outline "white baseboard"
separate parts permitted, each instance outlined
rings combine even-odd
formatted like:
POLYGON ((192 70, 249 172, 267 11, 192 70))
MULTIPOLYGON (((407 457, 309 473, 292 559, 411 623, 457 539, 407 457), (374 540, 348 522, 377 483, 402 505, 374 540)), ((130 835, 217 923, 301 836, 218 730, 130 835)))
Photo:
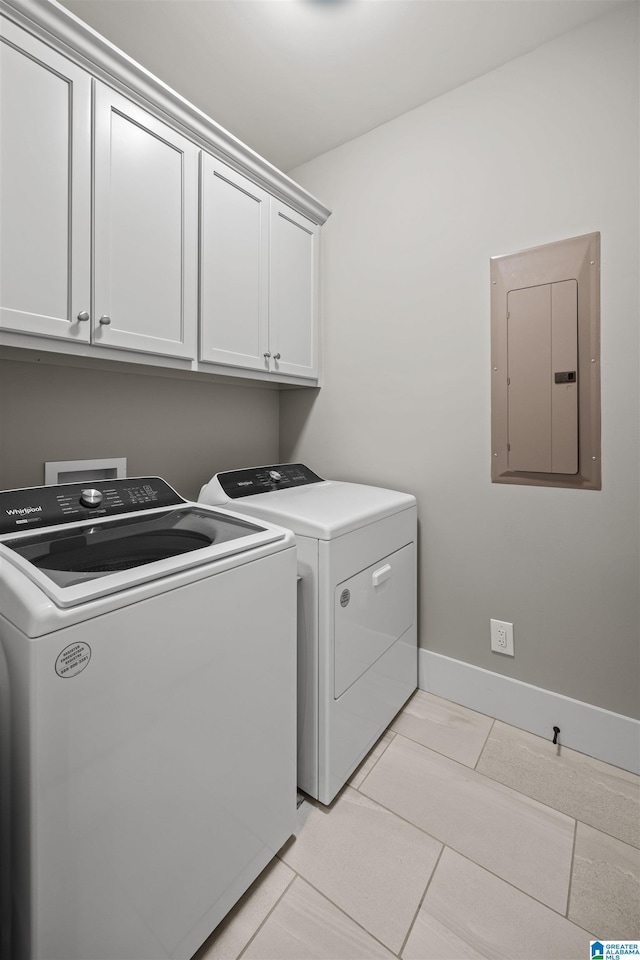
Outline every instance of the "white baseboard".
POLYGON ((552 739, 554 725, 561 728, 560 742, 565 746, 640 775, 640 721, 614 713, 604 709, 423 649, 419 649, 419 688, 548 739, 552 739))

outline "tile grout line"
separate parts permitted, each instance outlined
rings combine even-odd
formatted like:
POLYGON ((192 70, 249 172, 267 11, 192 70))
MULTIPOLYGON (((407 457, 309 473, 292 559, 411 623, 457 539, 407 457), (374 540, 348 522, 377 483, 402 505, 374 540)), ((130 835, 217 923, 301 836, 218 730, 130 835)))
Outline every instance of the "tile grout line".
POLYGON ((364 925, 345 910, 346 909, 333 901, 330 897, 307 878, 296 871, 294 871, 297 877, 305 883, 319 895, 353 923, 369 937, 376 941, 378 944, 395 957, 399 958, 400 954, 395 952, 377 936, 367 929, 364 925))
MULTIPOLYGON (((388 741, 359 785, 355 788, 350 782, 346 784, 385 810, 391 815, 408 824, 442 846, 415 914, 397 956, 401 957, 408 941, 437 870, 446 847, 450 845, 433 835, 368 794, 362 789, 395 738, 400 736, 424 749, 458 764, 466 770, 472 770, 482 777, 510 790, 515 794, 539 804, 543 807, 574 820, 572 850, 567 894, 566 909, 564 915, 555 909, 486 867, 452 847, 449 848, 460 856, 482 869, 532 901, 541 905, 580 929, 585 929, 570 920, 569 915, 576 850, 578 818, 574 817, 562 810, 506 783, 487 773, 477 770, 497 721, 493 717, 474 766, 472 767, 432 748, 411 737, 388 728, 385 732, 390 735, 388 741)), ((243 948, 237 959, 241 958, 297 878, 298 877, 306 883, 337 910, 352 921, 361 929, 387 950, 391 949, 336 903, 301 874, 294 870, 293 876, 283 892, 243 948)), ((598 827, 592 828, 624 844, 625 842, 598 827)), ((625 844, 633 849, 635 844, 625 844)))
MULTIPOLYGON (((351 921, 370 937, 395 956, 398 960, 402 960, 402 952, 406 947, 409 938, 446 849, 451 851, 506 884, 512 889, 555 914, 590 936, 590 932, 553 908, 510 882, 488 868, 423 830, 381 804, 378 804, 385 810, 423 833, 440 844, 441 848, 419 904, 407 933, 398 952, 394 954, 392 949, 337 903, 325 892, 319 888, 306 877, 282 861, 293 872, 294 876, 267 915, 252 936, 236 959, 241 960, 242 956, 282 899, 289 890, 297 877, 304 882, 320 896, 351 921)), ((379 802, 367 797, 375 803, 379 802)))
MULTIPOLYGON (((497 722, 497 718, 491 718, 492 722, 474 766, 468 764, 410 737, 406 734, 394 731, 389 727, 386 732, 392 732, 393 736, 363 780, 359 787, 353 789, 360 789, 373 771, 395 737, 399 736, 436 755, 442 757, 460 765, 468 770, 472 770, 484 778, 509 789, 523 797, 534 801, 551 810, 561 814, 570 819, 580 819, 567 811, 519 789, 489 773, 477 769, 489 741, 491 735, 497 722)), ((593 829, 634 849, 640 849, 636 844, 623 839, 599 826, 588 824, 593 829)), ((521 729, 509 724, 504 724, 516 730, 521 729)), ((484 717, 489 715, 479 714, 484 717)))
MULTIPOLYGON (((499 785, 512 793, 529 801, 531 801, 553 812, 565 817, 569 820, 575 820, 575 817, 535 797, 533 797, 485 772, 477 770, 445 754, 442 754, 416 741, 404 736, 404 734, 396 733, 396 737, 403 738, 409 742, 414 744, 421 748, 453 763, 460 767, 467 772, 472 772, 493 784, 499 785)), ((593 826, 593 829, 600 829, 593 826)), ((633 847, 633 844, 626 844, 633 847)))
MULTIPOLYGON (((452 761, 459 764, 469 770, 475 770, 475 766, 453 757, 449 754, 443 752, 432 746, 427 745, 421 741, 415 739, 407 733, 402 733, 398 731, 392 731, 395 737, 400 736, 409 742, 413 743, 431 752, 436 755, 452 761)), ((484 744, 475 763, 477 764, 484 749, 484 744)), ((376 763, 381 758, 383 754, 377 758, 376 763)), ((367 774, 367 778, 373 770, 373 768, 367 774)), ((390 742, 385 748, 385 752, 390 745, 390 742)))
MULTIPOLYGON (((298 875, 295 871, 292 871, 294 875, 287 884, 285 888, 275 902, 241 950, 236 956, 236 960, 240 960, 272 914, 275 910, 291 887, 298 875)), ((291 869, 287 864, 284 865, 291 869)), ((284 861, 279 861, 284 864, 284 861)))
MULTIPOLYGON (((474 768, 474 772, 492 782, 501 785, 525 798, 529 799, 571 819, 582 822, 587 826, 594 830, 635 850, 640 850, 636 844, 623 839, 615 834, 609 832, 601 826, 596 826, 569 813, 566 810, 538 798, 515 787, 494 775, 485 771, 474 768)), ((476 766, 480 761, 482 756, 479 756, 476 766)), ((446 759, 454 759, 450 757, 446 759)), ((447 755, 438 754, 442 756, 447 755)))
POLYGON ((398 956, 401 957, 409 939, 421 910, 429 889, 439 865, 445 849, 446 845, 443 843, 435 864, 427 883, 423 894, 407 931, 407 933, 398 952, 398 956))
MULTIPOLYGON (((525 728, 521 727, 514 723, 494 717, 490 714, 479 711, 467 706, 463 703, 440 696, 418 688, 418 692, 421 692, 442 701, 446 704, 450 703, 459 706, 473 714, 492 720, 492 726, 499 723, 516 731, 527 734, 547 742, 549 738, 540 734, 533 733, 525 728)), ((579 750, 574 747, 567 747, 560 743, 559 746, 583 757, 587 759, 595 760, 597 763, 609 768, 613 771, 618 771, 625 775, 629 775, 640 782, 640 774, 627 768, 605 760, 601 760, 588 753, 583 750, 579 750)), ((404 707, 399 713, 404 712, 404 707)))
POLYGON ((569 881, 567 893, 567 898, 566 917, 569 921, 569 914, 570 910, 572 886, 577 842, 577 835, 578 821, 576 817, 574 828, 574 833, 569 877, 569 881))
POLYGON ((485 749, 495 726, 496 720, 494 718, 488 732, 478 756, 475 764, 473 768, 478 773, 477 767, 483 755, 485 749))
MULTIPOLYGON (((397 953, 369 930, 305 877, 278 856, 280 860, 293 874, 283 890, 237 955, 236 960, 242 958, 281 902, 290 891, 297 877, 301 880, 373 940, 399 960, 408 943, 447 847, 461 858, 485 871, 531 901, 545 908, 591 937, 592 933, 570 918, 570 914, 577 846, 577 832, 580 819, 553 805, 499 779, 493 775, 477 769, 498 722, 496 718, 490 718, 491 722, 473 767, 389 727, 384 732, 389 738, 358 786, 354 787, 348 780, 345 785, 358 792, 392 816, 412 827, 442 846, 440 850, 415 913, 400 948, 397 953), (377 767, 378 763, 398 736, 429 752, 455 763, 467 771, 471 770, 481 777, 511 791, 516 795, 539 804, 543 807, 574 820, 572 845, 566 901, 566 909, 563 913, 529 893, 439 838, 366 793, 364 789, 370 775, 377 767)), ((594 830, 634 850, 639 848, 597 826, 588 825, 594 830)), ((365 758, 362 762, 363 766, 369 758, 365 758)), ((377 748, 375 744, 371 752, 377 748)))
MULTIPOLYGON (((360 791, 360 787, 364 784, 379 762, 392 742, 398 734, 389 728, 387 728, 381 739, 388 733, 392 733, 389 741, 374 762, 371 768, 364 777, 358 787, 353 787, 349 780, 344 786, 349 786, 353 789, 360 791)), ((363 764, 366 763, 369 758, 369 756, 362 761, 363 764)), ((377 747, 373 746, 372 752, 377 747)), ((340 792, 345 788, 343 787, 340 792)))
MULTIPOLYGON (((490 773, 476 769, 477 765, 480 761, 484 747, 478 760, 475 767, 471 767, 464 763, 446 754, 441 753, 434 749, 401 733, 396 733, 395 737, 401 737, 423 749, 456 764, 467 771, 472 771, 481 777, 508 790, 525 799, 541 805, 549 810, 575 821, 580 819, 562 809, 521 790, 514 786, 499 779, 490 773)), ((579 822, 583 822, 592 829, 635 850, 640 850, 635 844, 621 838, 600 827, 589 824, 584 821, 579 822)), ((485 743, 485 748, 488 741, 488 737, 485 743)), ((376 799, 372 797, 369 799, 376 799)))
POLYGON ((449 843, 445 843, 442 839, 430 833, 415 823, 384 804, 378 799, 363 792, 363 795, 373 802, 377 804, 389 813, 397 817, 414 828, 419 830, 426 836, 445 847, 447 847, 460 856, 479 867, 525 896, 544 907, 563 919, 567 919, 566 915, 561 913, 556 909, 510 881, 483 864, 473 859, 469 855, 458 850, 449 843))

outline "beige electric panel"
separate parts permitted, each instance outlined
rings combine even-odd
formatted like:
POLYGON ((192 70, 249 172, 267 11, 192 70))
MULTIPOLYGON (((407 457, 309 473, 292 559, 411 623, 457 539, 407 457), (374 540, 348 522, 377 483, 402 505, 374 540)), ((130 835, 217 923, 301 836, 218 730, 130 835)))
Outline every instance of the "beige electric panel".
POLYGON ((492 304, 492 481, 600 489, 599 328, 599 234, 595 233, 491 260, 492 304))

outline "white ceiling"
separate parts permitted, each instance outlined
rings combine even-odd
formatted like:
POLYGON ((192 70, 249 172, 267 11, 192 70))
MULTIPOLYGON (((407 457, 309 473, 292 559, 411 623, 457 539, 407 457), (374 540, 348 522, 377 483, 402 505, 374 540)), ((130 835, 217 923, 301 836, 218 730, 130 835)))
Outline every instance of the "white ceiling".
POLYGON ((385 122, 483 74, 565 32, 615 9, 625 0, 62 0, 63 5, 277 167, 286 171, 385 122))

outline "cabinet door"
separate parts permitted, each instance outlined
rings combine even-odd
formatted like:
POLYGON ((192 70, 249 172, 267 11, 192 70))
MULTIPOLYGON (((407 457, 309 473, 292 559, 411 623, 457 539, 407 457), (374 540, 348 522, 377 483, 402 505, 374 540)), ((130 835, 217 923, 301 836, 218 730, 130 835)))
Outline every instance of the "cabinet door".
POLYGON ((153 116, 101 83, 96 84, 95 104, 95 251, 94 274, 95 292, 94 343, 181 358, 194 358, 197 320, 197 147, 153 116))
POLYGON ((200 360, 260 370, 268 370, 268 309, 269 195, 244 177, 206 154, 202 154, 201 171, 202 203, 201 212, 200 313, 200 360))
POLYGON ((273 200, 271 210, 270 309, 270 350, 273 357, 273 369, 279 373, 314 378, 318 377, 317 342, 317 303, 319 227, 278 201, 273 200))
POLYGON ((91 78, 84 71, 4 18, 0 20, 0 329, 87 342, 90 336, 90 302, 91 78))

